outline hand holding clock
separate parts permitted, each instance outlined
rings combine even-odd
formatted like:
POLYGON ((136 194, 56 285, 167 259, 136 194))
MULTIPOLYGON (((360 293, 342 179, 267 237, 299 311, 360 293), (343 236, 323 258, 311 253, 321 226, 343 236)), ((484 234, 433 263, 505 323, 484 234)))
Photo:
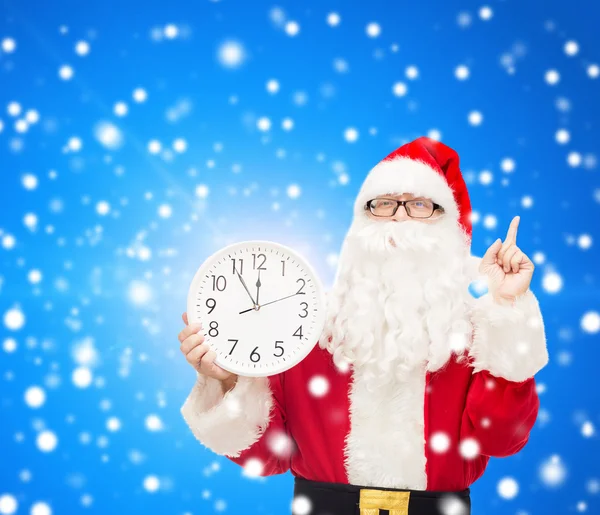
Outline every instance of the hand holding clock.
POLYGON ((201 328, 201 323, 192 324, 188 324, 187 311, 181 316, 186 326, 179 334, 178 338, 180 342, 180 349, 188 362, 196 371, 206 376, 220 380, 222 385, 223 391, 225 393, 233 388, 237 382, 238 376, 225 370, 214 363, 216 354, 204 341, 204 336, 197 333, 201 328))

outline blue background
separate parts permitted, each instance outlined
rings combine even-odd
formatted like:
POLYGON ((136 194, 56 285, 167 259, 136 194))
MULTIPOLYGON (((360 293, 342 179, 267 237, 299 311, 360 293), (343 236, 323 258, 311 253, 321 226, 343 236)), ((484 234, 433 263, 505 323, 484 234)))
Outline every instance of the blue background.
POLYGON ((194 372, 180 355, 177 338, 191 277, 205 258, 226 244, 247 239, 271 239, 291 246, 309 258, 327 287, 333 282, 338 252, 351 219, 353 200, 368 170, 399 145, 422 135, 432 134, 459 151, 474 210, 473 253, 480 256, 497 237, 504 237, 512 216, 520 214, 519 246, 537 263, 532 288, 542 303, 551 361, 537 376, 542 409, 529 443, 517 456, 492 460, 484 476, 472 486, 473 514, 600 513, 599 387, 596 363, 600 360, 598 266, 600 187, 598 176, 600 81, 587 67, 600 62, 599 11, 593 2, 473 1, 444 2, 203 0, 66 2, 4 1, 0 6, 0 148, 0 342, 0 513, 43 515, 51 513, 278 514, 290 511, 292 475, 258 479, 243 477, 241 468, 197 444, 178 412, 194 381, 194 372), (219 60, 219 50, 233 40, 246 55, 236 67, 219 60), (51 430, 58 442, 50 452, 39 450, 38 435, 51 430), (99 122, 109 122, 123 141, 96 137, 99 122), (505 478, 515 479, 519 492, 509 500, 498 492, 505 478), (46 397, 40 407, 25 400, 29 387, 41 387, 46 397), (74 384, 73 371, 83 366, 92 376, 91 384, 74 384), (458 81, 454 71, 459 64, 469 67, 469 79, 458 81), (365 29, 371 21, 380 24, 381 35, 369 38, 365 29), (120 100, 129 106, 126 116, 116 116, 113 105, 120 100), (147 100, 137 103, 132 96, 136 87, 146 90, 147 100), (78 41, 88 42, 90 51, 82 57, 75 50, 78 41), (58 69, 71 65, 74 77, 63 81, 58 69), (549 69, 561 74, 556 85, 544 80, 549 69), (188 142, 184 153, 172 149, 177 137, 188 142), (285 32, 289 20, 300 24, 297 36, 285 32), (468 123, 472 110, 484 115, 480 125, 468 123), (566 41, 578 42, 577 55, 565 53, 566 41), (406 84, 406 96, 393 95, 395 82, 406 84), (330 12, 340 13, 339 26, 326 23, 330 12), (344 138, 348 127, 359 131, 356 142, 344 138), (280 82, 276 95, 266 89, 270 78, 280 82), (258 129, 261 116, 272 121, 268 132, 258 129), (147 145, 157 139, 163 150, 153 155, 147 145), (569 131, 569 142, 556 141, 560 128, 569 131), (281 128, 286 116, 295 122, 292 131, 281 128), (407 66, 418 68, 418 78, 406 77, 407 66), (490 20, 479 14, 484 4, 492 9, 490 20), (516 165, 511 172, 501 165, 509 157, 516 165), (79 138, 83 146, 69 145, 70 138, 79 138))

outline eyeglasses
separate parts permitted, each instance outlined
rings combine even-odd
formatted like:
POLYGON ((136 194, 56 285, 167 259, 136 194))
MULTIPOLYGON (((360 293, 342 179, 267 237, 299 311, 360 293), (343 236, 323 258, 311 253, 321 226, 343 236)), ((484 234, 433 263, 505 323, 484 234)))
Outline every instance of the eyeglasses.
POLYGON ((383 217, 390 217, 395 215, 400 206, 404 206, 409 217, 416 218, 430 218, 437 209, 444 211, 442 206, 430 200, 422 199, 400 201, 395 199, 385 198, 376 198, 368 201, 365 205, 365 210, 369 210, 374 216, 383 217))

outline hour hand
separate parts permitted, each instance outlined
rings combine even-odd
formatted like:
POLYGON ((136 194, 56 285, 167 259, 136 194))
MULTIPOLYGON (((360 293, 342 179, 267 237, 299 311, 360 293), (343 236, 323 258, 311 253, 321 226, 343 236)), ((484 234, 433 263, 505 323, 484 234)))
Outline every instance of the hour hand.
POLYGON ((252 297, 244 280, 237 270, 236 271, 236 272, 241 282, 249 296, 254 306, 256 303, 252 297))
POLYGON ((261 286, 260 275, 260 269, 261 271, 260 267, 258 273, 258 278, 256 284, 257 289, 256 296, 256 304, 259 304, 259 291, 261 286))

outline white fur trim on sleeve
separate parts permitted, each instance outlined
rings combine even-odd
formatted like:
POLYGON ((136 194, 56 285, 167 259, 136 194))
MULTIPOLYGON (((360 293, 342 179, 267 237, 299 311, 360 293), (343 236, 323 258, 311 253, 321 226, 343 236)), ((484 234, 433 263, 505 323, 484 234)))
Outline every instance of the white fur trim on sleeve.
POLYGON ((544 325, 538 301, 530 289, 524 294, 516 299, 512 306, 497 304, 488 293, 473 301, 472 320, 474 331, 470 353, 474 360, 472 364, 474 369, 473 373, 485 370, 496 376, 515 382, 522 382, 532 377, 548 363, 549 357, 547 349, 544 325))
POLYGON ((269 423, 270 410, 274 404, 267 377, 239 377, 234 388, 224 395, 219 380, 198 374, 197 381, 181 409, 181 413, 195 436, 201 443, 217 454, 232 457, 238 457, 242 451, 254 444, 261 436, 269 423))

